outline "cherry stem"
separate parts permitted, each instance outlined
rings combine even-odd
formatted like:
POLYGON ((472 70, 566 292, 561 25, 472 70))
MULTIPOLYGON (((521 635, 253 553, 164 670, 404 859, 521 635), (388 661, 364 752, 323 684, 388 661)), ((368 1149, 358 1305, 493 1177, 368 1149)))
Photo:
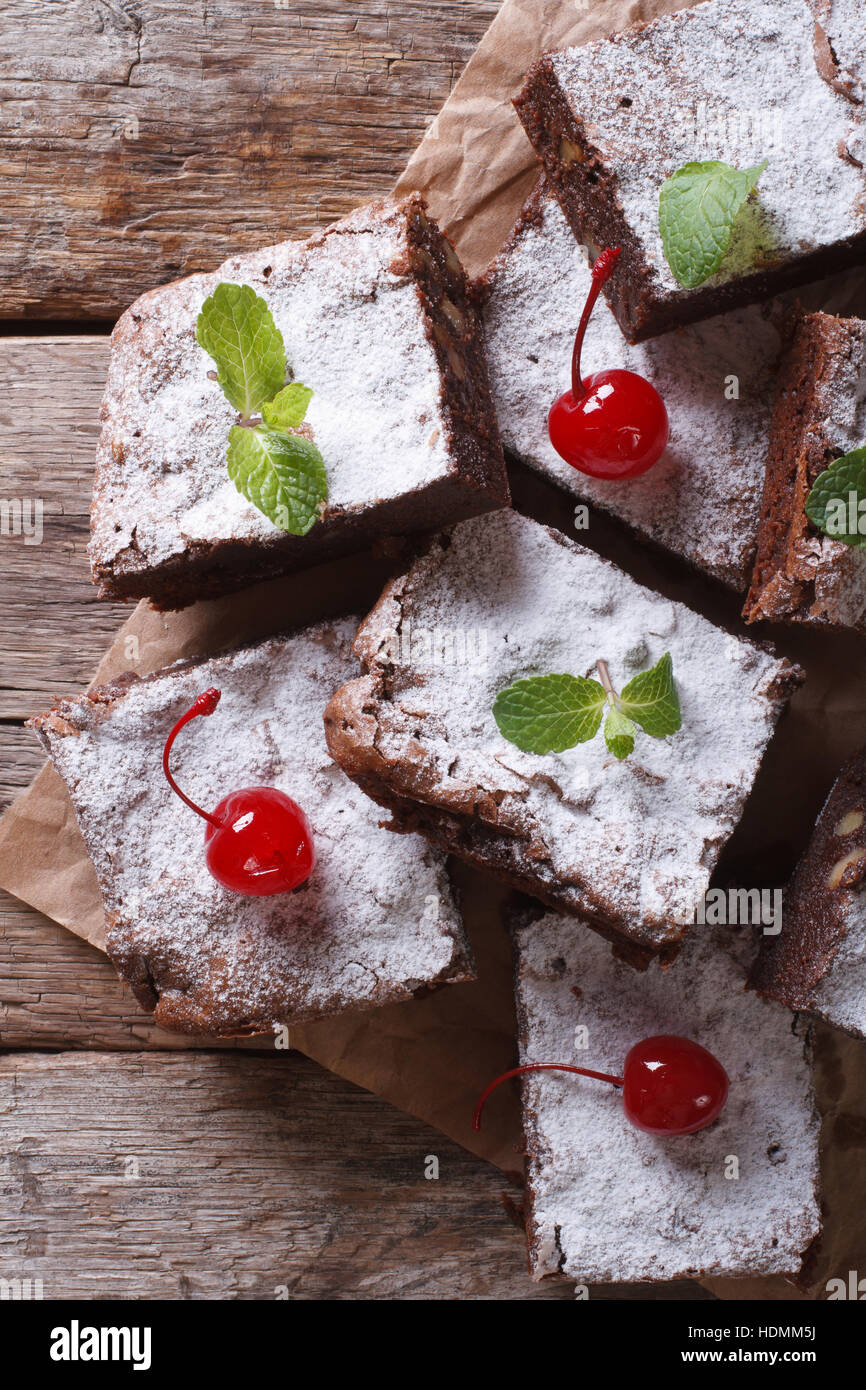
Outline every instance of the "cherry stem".
POLYGON ((223 822, 201 808, 180 789, 171 773, 169 766, 169 756, 175 740, 182 728, 193 719, 199 716, 207 716, 213 713, 217 706, 221 693, 218 689, 210 688, 197 697, 193 704, 177 722, 171 731, 165 743, 163 754, 163 769, 167 780, 172 789, 185 804, 216 828, 220 828, 223 822))
POLYGON ((565 1064, 527 1064, 505 1072, 488 1085, 480 1097, 473 1116, 473 1130, 480 1131, 482 1112, 487 1099, 496 1088, 506 1081, 526 1073, 542 1071, 563 1071, 607 1082, 617 1087, 623 1086, 623 1078, 609 1074, 565 1064))
POLYGON ((598 255, 591 271, 592 282, 579 324, 575 340, 572 359, 572 392, 575 402, 587 394, 581 375, 581 356, 584 339, 589 320, 602 287, 611 276, 621 253, 620 248, 607 248, 598 255))

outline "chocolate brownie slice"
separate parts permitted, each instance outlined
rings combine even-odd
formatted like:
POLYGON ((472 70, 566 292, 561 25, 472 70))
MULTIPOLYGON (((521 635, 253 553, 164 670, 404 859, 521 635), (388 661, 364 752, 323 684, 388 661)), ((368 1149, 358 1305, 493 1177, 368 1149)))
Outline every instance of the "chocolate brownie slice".
POLYGON ((228 261, 213 273, 191 277, 143 296, 125 313, 114 330, 97 457, 90 552, 93 576, 103 596, 151 599, 158 608, 173 609, 362 547, 384 534, 425 530, 508 503, 508 487, 489 387, 480 320, 454 250, 414 195, 401 202, 369 204, 306 242, 288 242, 228 261), (330 492, 324 513, 305 537, 282 531, 240 494, 226 472, 227 431, 238 419, 213 376, 213 361, 195 340, 196 319, 204 302, 220 281, 248 284, 265 300, 284 339, 290 374, 314 391, 306 419, 324 460, 330 492))
POLYGON ((106 912, 107 950, 120 974, 159 1025, 182 1032, 215 1036, 248 1033, 405 999, 435 984, 473 978, 470 957, 441 856, 417 837, 395 836, 382 829, 376 809, 333 764, 325 744, 320 714, 332 692, 358 669, 350 653, 356 620, 325 623, 205 662, 183 662, 144 679, 129 678, 58 706, 32 723, 67 787, 98 878, 106 912), (317 861, 311 877, 295 892, 256 898, 226 891, 205 866, 203 823, 170 791, 161 767, 163 744, 176 719, 211 685, 223 691, 219 709, 178 741, 171 761, 179 782, 197 803, 211 809, 228 792, 255 785, 276 786, 299 802, 311 822, 317 861))
POLYGON ((578 239, 594 251, 611 245, 622 247, 621 268, 604 289, 624 335, 633 343, 866 260, 866 131, 863 101, 866 72, 866 11, 859 0, 709 0, 601 41, 545 56, 532 67, 515 106, 578 239), (765 159, 769 162, 756 191, 738 217, 731 243, 717 273, 696 289, 681 289, 667 264, 659 230, 659 193, 664 180, 691 161, 719 160, 744 171, 765 159))
POLYGON ((620 1075, 629 1048, 644 1038, 670 1033, 698 1041, 720 1061, 731 1079, 727 1103, 715 1124, 693 1135, 661 1138, 639 1131, 624 1117, 620 1093, 607 1084, 567 1073, 535 1073, 521 1078, 529 1199, 528 1240, 531 1271, 536 1279, 560 1273, 583 1284, 799 1274, 805 1253, 820 1231, 818 1143, 819 1123, 814 1104, 807 1030, 792 1027, 788 1012, 744 990, 745 960, 754 942, 729 930, 696 929, 673 967, 637 976, 587 933, 578 938, 556 914, 516 926, 516 982, 521 1063, 556 1061, 620 1075))
POLYGON ((433 843, 497 874, 551 905, 586 919, 642 965, 650 952, 677 950, 719 855, 738 820, 777 720, 800 676, 798 669, 751 643, 732 638, 689 609, 640 586, 613 565, 561 535, 508 509, 461 524, 434 542, 403 576, 392 581, 359 631, 354 647, 367 673, 335 695, 325 714, 328 744, 338 763, 375 799, 396 811, 399 822, 424 833, 433 843), (502 737, 491 713, 496 695, 520 678, 551 673, 592 676, 599 658, 607 659, 616 684, 653 665, 669 651, 682 707, 683 729, 665 740, 641 736, 632 755, 621 763, 608 753, 601 735, 562 754, 538 756, 522 752, 502 737))
POLYGON ((866 750, 844 765, 818 818, 810 843, 796 870, 783 900, 782 929, 777 937, 765 937, 750 982, 754 988, 796 1010, 808 1011, 859 1037, 866 1037, 866 786, 866 750))
POLYGON ((763 618, 866 631, 866 552, 821 534, 805 513, 805 503, 815 481, 833 460, 866 442, 866 322, 855 318, 843 319, 823 313, 803 314, 780 372, 765 477, 757 555, 743 617, 750 623, 763 618))
POLYGON ((583 358, 587 370, 626 368, 651 381, 667 404, 671 426, 670 442, 660 461, 646 474, 622 483, 592 479, 563 461, 550 444, 546 417, 555 398, 570 386, 571 356, 577 319, 591 282, 590 269, 546 181, 542 180, 526 205, 508 241, 481 281, 491 386, 504 444, 512 454, 574 495, 619 517, 640 534, 742 592, 747 586, 754 557, 775 368, 782 348, 778 306, 749 306, 635 347, 627 344, 607 304, 600 300, 590 321, 583 358))

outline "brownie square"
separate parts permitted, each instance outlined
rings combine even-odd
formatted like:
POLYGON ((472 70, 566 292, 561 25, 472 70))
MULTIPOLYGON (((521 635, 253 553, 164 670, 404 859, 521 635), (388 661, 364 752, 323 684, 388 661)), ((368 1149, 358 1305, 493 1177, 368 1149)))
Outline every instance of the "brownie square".
POLYGON ((633 343, 866 260, 866 135, 863 100, 866 71, 866 11, 859 0, 710 0, 600 41, 545 56, 531 68, 515 106, 578 239, 592 250, 621 246, 620 270, 604 289, 624 335, 633 343), (690 161, 720 160, 744 171, 765 159, 769 162, 756 191, 737 219, 731 243, 717 273, 696 289, 680 288, 666 262, 659 230, 658 199, 663 181, 690 161))
POLYGON ((795 1009, 807 1011, 856 1036, 866 1038, 866 774, 866 750, 849 761, 841 771, 818 818, 812 837, 784 896, 781 933, 774 937, 765 937, 750 982, 758 991, 795 1009))
POLYGON ((822 312, 802 315, 780 371, 767 460, 756 560, 744 613, 747 622, 768 619, 866 632, 866 551, 823 535, 805 513, 805 503, 816 480, 834 459, 866 443, 866 321, 854 318, 842 319, 822 312))
POLYGON ((653 966, 641 977, 615 958, 600 940, 574 934, 558 915, 550 914, 516 927, 516 989, 521 1063, 555 1061, 620 1075, 630 1047, 645 1038, 667 1033, 687 1037, 707 1048, 723 1064, 731 1084, 725 1107, 715 1124, 688 1136, 657 1137, 640 1131, 624 1117, 620 1093, 608 1084, 570 1074, 536 1073, 520 1079, 528 1160, 528 1240, 531 1271, 536 1279, 560 1273, 583 1284, 799 1274, 807 1250, 819 1232, 819 1123, 814 1104, 810 1052, 805 1028, 792 1025, 789 1012, 744 990, 745 964, 754 941, 731 930, 696 929, 672 969, 653 966))
POLYGON ((376 808, 331 762, 319 713, 335 689, 358 669, 350 653, 356 619, 319 625, 208 661, 183 662, 144 679, 125 679, 58 706, 32 723, 68 788, 105 905, 108 952, 120 974, 159 1025, 182 1032, 215 1036, 248 1033, 402 1000, 435 984, 472 978, 472 964, 441 856, 418 837, 393 835, 381 827, 376 808), (231 791, 255 785, 276 786, 301 804, 311 823, 317 861, 311 877, 295 892, 255 898, 227 891, 208 873, 202 822, 177 799, 164 778, 161 761, 164 738, 197 695, 213 685, 223 692, 217 712, 185 732, 172 753, 172 768, 185 791, 208 810, 231 791))
POLYGON ((627 344, 606 301, 600 299, 590 320, 583 357, 586 371, 626 368, 651 381, 667 404, 671 427, 670 441, 660 461, 646 474, 625 482, 595 480, 564 462, 550 443, 546 418, 553 401, 570 386, 571 356, 577 319, 591 282, 591 271, 545 179, 528 201, 506 245, 483 277, 484 317, 491 385, 504 444, 510 453, 578 498, 618 517, 638 533, 741 592, 747 588, 754 557, 775 371, 783 347, 778 306, 749 306, 637 346, 627 344))
POLYGON ((549 904, 588 921, 643 966, 652 951, 675 952, 694 916, 722 847, 736 826, 775 724, 801 672, 770 652, 726 634, 688 608, 641 587, 618 568, 561 535, 508 509, 461 524, 432 544, 404 575, 392 581, 357 635, 355 649, 367 673, 337 694, 324 715, 329 746, 338 763, 370 794, 437 845, 493 872, 549 904), (619 689, 633 674, 654 664, 669 651, 682 708, 683 729, 665 740, 641 735, 631 756, 621 763, 608 753, 601 734, 561 755, 524 754, 500 735, 491 711, 497 694, 520 678, 559 672, 590 676, 603 656, 619 689))
POLYGON ((508 503, 508 486, 489 388, 480 319, 456 253, 414 195, 398 203, 372 203, 304 242, 288 242, 229 260, 213 273, 194 276, 144 295, 122 316, 113 333, 95 476, 90 560, 101 596, 150 599, 158 608, 173 609, 359 548, 384 535, 429 529, 508 503), (203 303, 221 280, 249 285, 266 301, 284 340, 290 374, 314 391, 306 419, 325 462, 330 496, 322 517, 302 538, 284 533, 239 493, 226 472, 227 433, 238 418, 213 377, 213 361, 195 340, 196 319, 203 303))

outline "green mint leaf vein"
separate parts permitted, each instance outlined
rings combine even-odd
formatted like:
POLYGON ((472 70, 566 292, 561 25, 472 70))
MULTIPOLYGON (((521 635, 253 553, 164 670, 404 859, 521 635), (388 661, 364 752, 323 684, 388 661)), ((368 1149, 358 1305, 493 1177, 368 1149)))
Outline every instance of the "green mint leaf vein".
POLYGON ((805 503, 806 514, 817 528, 831 538, 852 547, 866 547, 866 447, 860 447, 834 461, 816 480, 805 503))
POLYGON ((721 161, 691 162, 676 171, 662 186, 659 197, 659 224, 665 255, 674 277, 683 288, 692 289, 700 285, 717 272, 729 246, 736 220, 767 164, 767 160, 742 172, 721 161))
POLYGON ((238 491, 282 530, 300 536, 306 535, 320 515, 327 498, 327 481, 323 459, 315 445, 303 436, 260 426, 253 428, 234 426, 229 430, 228 472, 238 491))
POLYGON ((672 658, 667 652, 650 670, 639 673, 631 679, 623 689, 618 700, 619 710, 652 737, 662 738, 679 731, 682 723, 680 704, 673 676, 672 658))
POLYGON ((275 429, 297 429, 303 422, 313 393, 312 389, 305 386, 298 382, 292 382, 284 387, 271 401, 262 404, 261 411, 264 422, 275 429))
POLYGON ((536 754, 559 753, 594 737, 599 728, 607 698, 602 686, 594 680, 567 674, 552 674, 518 681, 497 695, 493 708, 494 719, 503 737, 523 751, 536 754))
POLYGON ((196 340, 216 363, 219 384, 231 405, 245 417, 251 416, 281 391, 286 375, 286 356, 282 336, 265 301, 250 286, 221 282, 205 302, 197 319, 196 340))
POLYGON ((629 756, 634 750, 636 730, 634 723, 616 708, 612 706, 604 723, 604 737, 607 748, 617 759, 622 760, 629 756))

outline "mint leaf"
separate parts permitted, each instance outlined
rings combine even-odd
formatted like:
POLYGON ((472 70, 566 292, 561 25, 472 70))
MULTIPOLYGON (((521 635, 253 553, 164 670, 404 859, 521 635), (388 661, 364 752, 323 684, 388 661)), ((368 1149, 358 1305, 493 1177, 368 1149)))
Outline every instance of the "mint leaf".
POLYGON ((673 677, 672 658, 667 652, 649 671, 639 673, 631 679, 623 689, 618 701, 620 711, 638 724, 648 734, 658 739, 679 731, 682 721, 679 700, 673 677))
POLYGON ((218 381, 231 405, 245 417, 249 417, 281 391, 286 375, 286 356, 282 337, 265 302, 249 286, 222 282, 205 302, 197 319, 196 338, 201 347, 213 358, 218 370, 218 381))
POLYGON ((805 503, 806 514, 818 529, 833 539, 853 547, 866 547, 866 447, 860 447, 834 461, 816 480, 805 503))
POLYGON ((636 730, 634 723, 623 714, 615 707, 611 707, 604 725, 604 737, 607 748, 618 760, 623 760, 631 754, 634 749, 636 730))
POLYGON ((305 535, 318 519, 327 497, 327 479, 321 454, 312 442, 300 435, 258 427, 233 426, 229 431, 228 472, 239 492, 281 529, 295 535, 305 535))
POLYGON ((696 288, 716 273, 729 246, 736 219, 767 165, 766 160, 757 166, 740 172, 722 161, 691 162, 676 171, 662 186, 659 197, 659 225, 666 259, 678 283, 686 289, 696 288))
POLYGON ((538 754, 561 752, 594 737, 600 725, 606 700, 602 686, 594 680, 565 674, 553 674, 518 681, 497 695, 493 708, 493 715, 502 736, 523 751, 538 754))
POLYGON ((313 393, 312 389, 305 386, 298 382, 292 382, 284 387, 272 401, 262 404, 262 416, 265 423, 276 429, 297 429, 303 422, 313 393))

